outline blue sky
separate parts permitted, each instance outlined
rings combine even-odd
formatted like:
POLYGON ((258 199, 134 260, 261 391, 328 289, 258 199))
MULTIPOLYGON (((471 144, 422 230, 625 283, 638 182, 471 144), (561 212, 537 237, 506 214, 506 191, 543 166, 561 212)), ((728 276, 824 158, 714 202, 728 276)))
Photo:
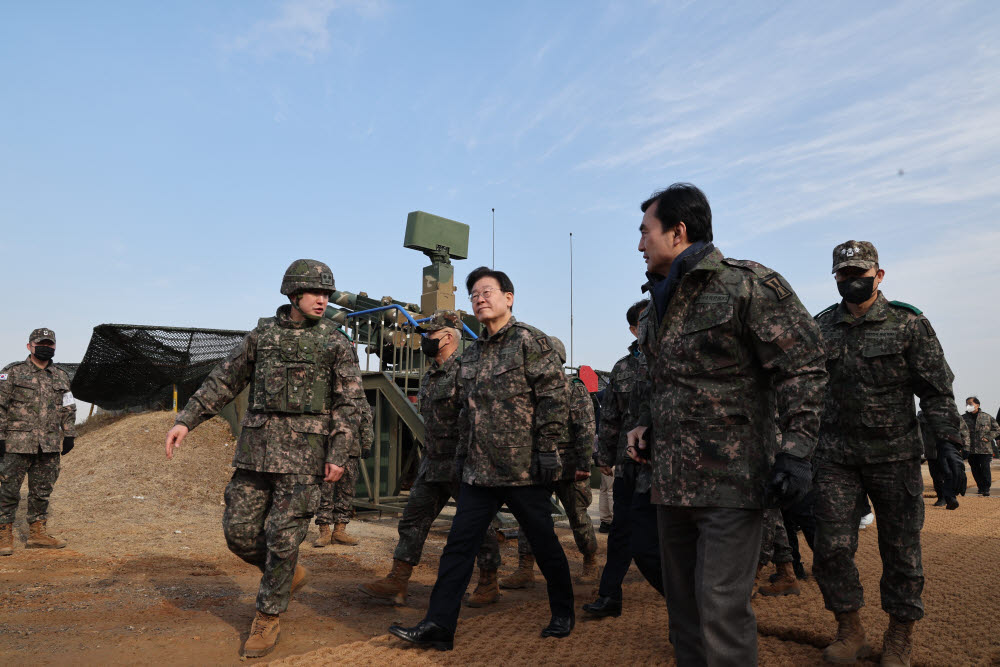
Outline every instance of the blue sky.
POLYGON ((730 257, 759 260, 784 274, 813 313, 839 299, 829 269, 832 246, 850 238, 874 241, 887 271, 884 293, 922 308, 934 323, 956 375, 955 394, 978 393, 992 413, 1000 402, 998 282, 1000 275, 1000 5, 991 2, 807 3, 579 2, 495 3, 287 0, 270 2, 8 3, 0 18, 0 257, 0 283, 6 285, 0 341, 3 360, 22 358, 27 332, 39 325, 57 329, 62 361, 79 361, 95 325, 108 322, 247 329, 281 303, 279 275, 295 257, 316 257, 331 264, 339 288, 417 302, 424 256, 401 247, 406 213, 420 209, 471 224, 470 259, 455 263, 458 277, 491 260, 490 208, 496 208, 496 264, 513 276, 517 316, 569 342, 569 232, 575 240, 575 361, 609 369, 630 341, 622 313, 639 295, 644 267, 637 249, 640 201, 674 181, 691 181, 704 189, 713 206, 716 244, 730 257))

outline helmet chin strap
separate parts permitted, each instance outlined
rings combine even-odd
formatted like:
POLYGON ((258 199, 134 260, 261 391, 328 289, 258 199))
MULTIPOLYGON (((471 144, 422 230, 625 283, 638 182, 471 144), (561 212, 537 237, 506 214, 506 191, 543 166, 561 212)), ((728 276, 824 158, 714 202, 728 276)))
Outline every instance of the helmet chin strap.
POLYGON ((308 320, 314 321, 318 321, 323 316, 317 316, 307 313, 300 308, 298 304, 300 299, 302 298, 302 294, 297 294, 289 297, 292 307, 300 313, 304 317, 308 320))

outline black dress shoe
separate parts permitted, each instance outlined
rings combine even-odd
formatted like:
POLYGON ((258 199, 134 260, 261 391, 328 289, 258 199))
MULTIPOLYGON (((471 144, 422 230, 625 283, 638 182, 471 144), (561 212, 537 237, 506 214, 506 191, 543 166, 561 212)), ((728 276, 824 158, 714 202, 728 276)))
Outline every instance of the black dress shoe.
POLYGON ((575 624, 575 616, 562 617, 552 616, 550 622, 541 632, 541 637, 555 637, 559 638, 569 636, 575 624))
POLYGON ((611 523, 602 521, 599 528, 599 532, 603 534, 609 534, 611 527, 611 523))
POLYGON ((454 632, 442 627, 435 623, 424 620, 413 627, 408 628, 393 624, 389 629, 390 634, 423 647, 432 647, 439 650, 453 650, 454 632))
POLYGON ((622 610, 622 602, 609 597, 599 596, 595 602, 584 604, 581 608, 590 615, 598 617, 607 617, 612 616, 617 617, 621 616, 622 610))
POLYGON ((956 497, 948 500, 946 506, 948 510, 954 510, 959 507, 959 503, 956 497))
POLYGON ((933 506, 937 507, 944 506, 948 503, 942 498, 936 501, 933 505, 933 506))

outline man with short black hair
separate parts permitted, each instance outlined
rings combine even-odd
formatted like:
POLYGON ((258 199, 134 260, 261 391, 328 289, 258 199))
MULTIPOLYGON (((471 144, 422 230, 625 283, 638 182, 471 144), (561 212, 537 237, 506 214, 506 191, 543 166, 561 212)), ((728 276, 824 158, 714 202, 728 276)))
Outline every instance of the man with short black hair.
POLYGON ((24 478, 28 477, 28 512, 29 536, 26 548, 64 548, 67 542, 47 534, 46 525, 50 495, 59 474, 61 456, 68 454, 74 446, 76 406, 71 392, 69 375, 51 362, 56 348, 55 332, 48 328, 38 328, 31 332, 27 346, 30 355, 26 360, 8 365, 0 371, 0 461, 5 466, 0 481, 0 555, 11 555, 13 543, 12 527, 24 478))
POLYGON ((657 507, 663 576, 669 613, 669 635, 679 665, 726 664, 748 665, 757 663, 756 622, 750 602, 761 537, 763 508, 772 503, 787 505, 802 499, 810 488, 812 473, 808 459, 815 445, 826 373, 818 328, 782 275, 755 262, 725 258, 712 244, 712 213, 704 193, 689 183, 677 183, 643 201, 639 246, 647 265, 649 281, 644 287, 653 302, 639 319, 639 344, 648 362, 649 389, 636 428, 627 435, 633 460, 652 462, 652 501, 657 507), (776 439, 776 413, 783 438, 772 465, 776 439))
POLYGON ((505 273, 482 266, 471 273, 466 282, 474 314, 485 330, 480 338, 467 347, 460 360, 458 405, 461 409, 460 423, 465 432, 459 442, 454 465, 461 483, 456 512, 440 562, 426 617, 414 627, 392 626, 388 630, 397 637, 416 644, 444 650, 452 649, 462 596, 469 582, 476 554, 493 517, 505 503, 529 538, 538 564, 547 582, 551 619, 541 633, 543 637, 568 637, 575 624, 572 581, 565 554, 554 532, 549 499, 551 486, 560 476, 559 443, 563 441, 568 418, 566 379, 553 343, 544 332, 516 320, 511 314, 514 298, 513 285, 505 273))

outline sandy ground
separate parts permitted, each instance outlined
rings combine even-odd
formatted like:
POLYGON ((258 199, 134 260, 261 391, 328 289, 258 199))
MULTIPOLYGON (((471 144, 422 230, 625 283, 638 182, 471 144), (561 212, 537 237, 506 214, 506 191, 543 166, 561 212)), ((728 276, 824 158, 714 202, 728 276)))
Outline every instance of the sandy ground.
MULTIPOLYGON (((225 423, 215 419, 193 432, 173 461, 164 461, 162 440, 173 420, 169 412, 131 416, 79 437, 76 449, 63 460, 63 470, 53 496, 50 530, 68 540, 70 547, 57 551, 25 550, 16 544, 14 555, 0 559, 0 664, 236 664, 252 617, 259 572, 228 553, 221 533, 222 493, 231 471, 232 438, 225 423)), ((392 622, 416 623, 423 615, 449 523, 436 523, 411 584, 408 607, 377 605, 355 589, 357 583, 386 573, 396 538, 394 517, 369 515, 352 522, 349 531, 363 538, 361 546, 310 547, 314 528, 302 548, 302 559, 312 576, 282 617, 282 640, 268 659, 284 664, 502 664, 507 665, 672 664, 664 603, 631 571, 626 582, 626 610, 622 618, 593 621, 581 617, 571 638, 543 641, 537 634, 548 618, 543 586, 527 591, 505 591, 501 603, 484 610, 463 609, 455 651, 446 653, 408 648, 384 632, 392 622)), ((1000 586, 994 573, 1000 565, 1000 498, 965 497, 956 513, 934 507, 928 490, 924 545, 926 618, 917 625, 914 665, 1000 664, 1000 638, 993 627, 1000 612, 1000 586)), ((761 665, 818 664, 821 648, 834 636, 833 616, 824 610, 816 582, 808 580, 801 596, 753 601, 759 624, 761 665)), ((861 614, 877 655, 887 620, 878 603, 877 525, 862 532, 857 560, 869 601, 861 614)), ((580 559, 565 524, 557 529, 575 571, 580 559)), ((504 575, 516 566, 516 542, 503 543, 504 575)), ((576 586, 578 605, 593 599, 594 586, 576 586)), ((23 507, 14 528, 24 537, 23 507)))

